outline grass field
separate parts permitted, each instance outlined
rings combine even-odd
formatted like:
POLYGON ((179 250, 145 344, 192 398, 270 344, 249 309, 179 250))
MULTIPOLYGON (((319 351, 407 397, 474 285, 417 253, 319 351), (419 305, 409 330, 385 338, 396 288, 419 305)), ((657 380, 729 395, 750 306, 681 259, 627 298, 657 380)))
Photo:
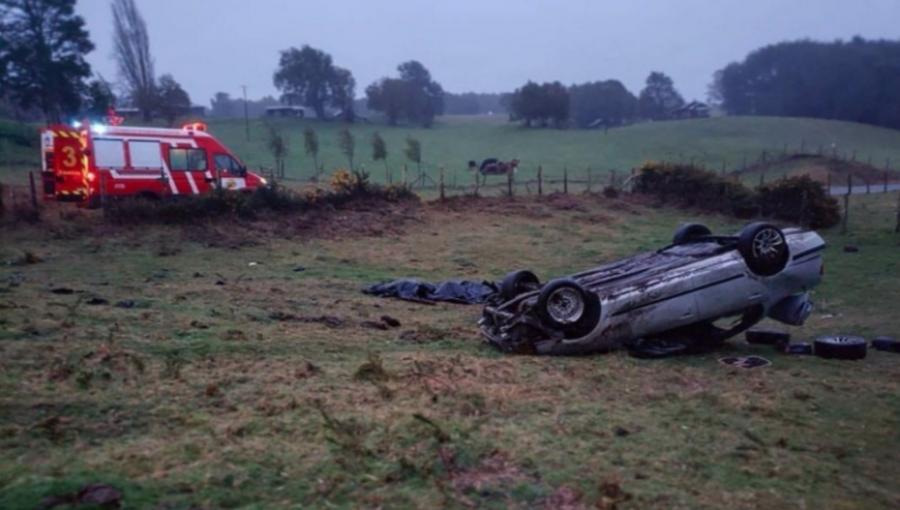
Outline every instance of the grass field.
MULTIPOLYGON (((403 154, 406 136, 416 137, 422 142, 424 170, 436 181, 439 167, 445 166, 447 184, 469 185, 473 181, 466 162, 491 157, 520 159, 522 163, 517 179, 533 179, 540 164, 547 178, 561 178, 564 167, 569 169, 571 179, 585 180, 587 168, 591 168, 595 179, 601 180, 609 170, 616 169, 620 175, 648 160, 693 162, 717 170, 735 171, 759 158, 763 150, 775 155, 785 149, 815 151, 819 148, 849 158, 855 150, 860 161, 871 159, 879 168, 889 159, 900 167, 900 132, 852 123, 807 119, 779 118, 718 118, 641 124, 607 131, 527 129, 509 123, 502 117, 444 117, 431 129, 378 126, 359 124, 350 128, 357 139, 355 165, 365 165, 375 180, 384 181, 386 172, 382 164, 372 162, 370 139, 373 131, 379 131, 387 141, 390 165, 396 179, 400 179, 400 166, 407 162, 403 154)), ((321 144, 320 162, 329 174, 333 168, 350 165, 338 148, 338 136, 343 124, 331 122, 325 123, 299 119, 275 119, 275 125, 280 126, 288 136, 291 149, 286 166, 288 178, 307 178, 313 175, 314 165, 304 152, 302 131, 310 125, 318 132, 321 144)), ((254 119, 251 124, 251 141, 247 143, 243 119, 209 119, 209 130, 254 168, 274 166, 272 157, 266 148, 266 130, 262 120, 254 119)), ((12 146, 9 156, 0 156, 0 180, 22 184, 28 181, 26 171, 39 165, 37 149, 12 146)), ((503 177, 493 177, 494 182, 501 182, 503 177)))
MULTIPOLYGON (((394 277, 495 279, 514 268, 531 267, 544 279, 666 244, 678 223, 699 218, 690 212, 588 196, 557 197, 467 200, 332 214, 313 230, 306 216, 233 226, 226 221, 189 228, 159 227, 125 230, 84 215, 52 220, 50 225, 2 230, 0 260, 16 261, 27 251, 43 259, 41 263, 0 267, 0 509, 34 509, 43 498, 72 492, 89 483, 107 483, 122 491, 126 508, 364 508, 875 509, 900 507, 896 468, 900 462, 900 357, 873 351, 865 361, 845 362, 783 355, 734 340, 716 354, 642 362, 620 353, 567 359, 501 355, 482 343, 475 331, 479 308, 454 305, 425 306, 364 296, 361 287, 394 277), (774 361, 771 367, 749 371, 724 367, 717 356, 757 353, 774 361), (375 326, 384 314, 400 320, 402 326, 385 330, 375 326)), ((798 340, 825 333, 896 334, 900 331, 900 247, 892 229, 896 196, 872 196, 855 199, 849 236, 827 231, 826 278, 813 295, 817 308, 807 325, 792 331, 798 340), (843 253, 846 243, 860 247, 859 253, 843 253)), ((719 232, 741 227, 723 217, 701 217, 719 232)), ((536 136, 499 127, 496 136, 536 136)), ((560 137, 604 137, 598 133, 553 133, 560 137)))

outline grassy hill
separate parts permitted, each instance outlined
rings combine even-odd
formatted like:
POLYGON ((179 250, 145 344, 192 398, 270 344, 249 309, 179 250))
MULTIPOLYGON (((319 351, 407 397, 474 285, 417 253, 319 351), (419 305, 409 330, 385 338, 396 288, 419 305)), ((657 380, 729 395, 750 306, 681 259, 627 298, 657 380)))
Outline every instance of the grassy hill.
MULTIPOLYGON (((870 156, 876 165, 882 166, 889 157, 895 166, 900 166, 900 132, 854 123, 808 119, 743 117, 705 119, 642 124, 606 131, 527 129, 509 123, 502 117, 444 117, 431 129, 356 124, 350 128, 357 139, 355 164, 367 166, 376 180, 384 180, 385 168, 371 160, 370 136, 377 130, 387 141, 390 165, 395 168, 394 175, 399 177, 399 167, 406 161, 403 152, 405 137, 411 136, 421 140, 425 170, 436 179, 438 166, 446 166, 448 183, 468 184, 473 180, 466 168, 468 161, 494 157, 505 159, 516 157, 522 161, 519 178, 533 178, 539 165, 543 166, 545 177, 561 177, 564 168, 568 168, 572 179, 583 179, 587 168, 591 168, 597 178, 612 169, 625 172, 647 160, 690 161, 718 170, 734 171, 742 168, 744 159, 751 163, 764 151, 779 153, 785 149, 797 152, 803 145, 808 152, 820 149, 849 157, 856 151, 858 160, 867 161, 870 156)), ((313 174, 312 160, 303 151, 303 130, 310 125, 318 132, 321 146, 320 159, 327 171, 349 164, 338 148, 338 136, 343 124, 299 119, 277 119, 273 122, 288 135, 291 150, 287 163, 287 176, 306 179, 313 174)), ((273 166, 273 159, 266 147, 266 126, 262 119, 251 119, 251 141, 247 142, 243 119, 209 119, 209 130, 244 159, 250 167, 273 166)), ((38 163, 36 149, 15 149, 12 168, 7 168, 7 158, 0 155, 0 181, 25 182, 24 170, 38 163)))

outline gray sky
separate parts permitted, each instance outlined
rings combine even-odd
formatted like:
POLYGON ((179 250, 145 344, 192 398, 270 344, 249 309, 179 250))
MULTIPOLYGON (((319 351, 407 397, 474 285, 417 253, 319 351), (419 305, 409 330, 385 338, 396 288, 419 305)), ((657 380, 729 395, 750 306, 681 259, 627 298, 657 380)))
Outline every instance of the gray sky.
MULTIPOLYGON (((194 103, 208 106, 210 97, 219 90, 239 97, 242 85, 247 85, 250 98, 277 93, 271 82, 281 49, 308 44, 332 54, 335 64, 350 69, 358 82, 357 93, 362 95, 366 86, 380 77, 394 75, 397 64, 413 58, 422 62, 447 91, 506 92, 530 80, 541 81, 559 80, 566 84, 617 78, 636 94, 651 69, 668 73, 686 98, 704 99, 713 72, 765 44, 800 38, 830 40, 861 35, 867 38, 900 38, 900 0, 885 0, 367 0, 137 0, 147 23, 158 74, 171 73, 187 89, 194 103)), ((95 71, 112 81, 117 78, 112 55, 112 19, 109 0, 79 0, 77 11, 84 16, 96 49, 88 58, 95 71)))

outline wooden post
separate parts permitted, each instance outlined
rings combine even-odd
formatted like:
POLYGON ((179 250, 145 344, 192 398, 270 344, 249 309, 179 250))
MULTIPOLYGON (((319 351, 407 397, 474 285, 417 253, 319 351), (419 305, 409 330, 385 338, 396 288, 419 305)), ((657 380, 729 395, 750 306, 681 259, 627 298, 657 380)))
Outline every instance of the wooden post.
POLYGON ((36 209, 38 208, 37 194, 34 173, 33 171, 29 171, 30 190, 31 196, 31 203, 33 208, 36 209))
POLYGON ((592 180, 591 169, 589 166, 586 171, 586 177, 587 185, 586 183, 587 188, 587 192, 590 193, 591 191, 592 180))
POLYGON ((442 164, 439 168, 439 179, 440 197, 441 201, 445 199, 444 174, 444 167, 442 164))
POLYGON ((539 165, 537 172, 538 190, 538 196, 542 196, 543 192, 542 183, 542 166, 539 165))
POLYGON ((848 173, 848 183, 847 192, 844 196, 843 204, 844 206, 844 213, 842 217, 841 230, 841 234, 846 234, 848 225, 849 209, 850 196, 852 188, 852 175, 848 173))
POLYGON ((565 167, 564 170, 564 183, 563 181, 564 187, 564 194, 568 194, 568 184, 567 167, 565 167))
POLYGON ((507 188, 509 198, 512 199, 513 197, 513 184, 514 174, 512 170, 510 169, 507 173, 507 188))
POLYGON ((474 197, 478 197, 479 191, 479 186, 480 180, 479 173, 476 169, 473 173, 474 177, 474 181, 473 194, 474 197))

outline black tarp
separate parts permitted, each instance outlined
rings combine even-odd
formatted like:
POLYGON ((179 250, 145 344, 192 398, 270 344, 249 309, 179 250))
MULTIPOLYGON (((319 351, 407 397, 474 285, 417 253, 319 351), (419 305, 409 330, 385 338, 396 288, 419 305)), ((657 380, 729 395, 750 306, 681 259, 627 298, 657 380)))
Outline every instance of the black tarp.
POLYGON ((384 297, 390 297, 419 302, 448 302, 460 304, 480 304, 484 303, 497 292, 496 285, 490 282, 460 281, 450 281, 434 283, 425 282, 415 279, 402 279, 374 285, 364 290, 366 294, 384 297))

